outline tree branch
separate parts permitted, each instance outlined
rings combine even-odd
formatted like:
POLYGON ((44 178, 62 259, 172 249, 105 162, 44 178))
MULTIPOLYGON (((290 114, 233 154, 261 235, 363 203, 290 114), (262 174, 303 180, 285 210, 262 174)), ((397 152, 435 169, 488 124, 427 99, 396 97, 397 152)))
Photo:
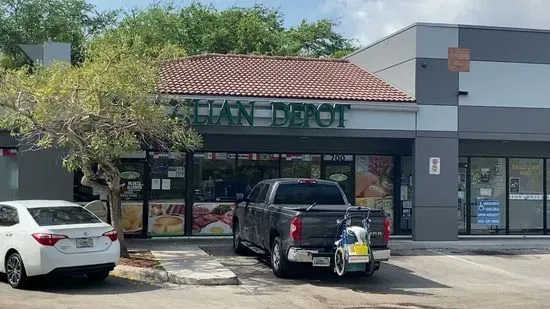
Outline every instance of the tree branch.
POLYGON ((85 173, 81 180, 81 185, 89 187, 99 192, 107 194, 109 191, 109 187, 105 185, 99 183, 97 180, 89 178, 85 173))

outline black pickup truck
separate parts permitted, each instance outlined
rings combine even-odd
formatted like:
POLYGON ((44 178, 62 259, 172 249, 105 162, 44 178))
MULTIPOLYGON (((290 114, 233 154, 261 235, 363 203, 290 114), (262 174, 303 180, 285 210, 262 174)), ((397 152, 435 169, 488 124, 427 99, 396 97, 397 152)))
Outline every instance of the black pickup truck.
MULTIPOLYGON (((308 263, 318 266, 328 267, 333 266, 333 262, 326 264, 326 258, 333 249, 337 231, 337 220, 343 219, 346 209, 350 205, 343 191, 337 183, 330 181, 306 179, 271 179, 262 181, 255 186, 247 197, 242 201, 238 201, 233 215, 233 246, 236 253, 241 254, 247 249, 256 247, 270 253, 273 272, 276 276, 285 277, 292 273, 292 268, 299 263, 308 263)), ((390 223, 383 210, 370 210, 371 224, 371 248, 374 258, 374 269, 378 270, 381 261, 387 261, 391 255, 388 246, 390 223)))

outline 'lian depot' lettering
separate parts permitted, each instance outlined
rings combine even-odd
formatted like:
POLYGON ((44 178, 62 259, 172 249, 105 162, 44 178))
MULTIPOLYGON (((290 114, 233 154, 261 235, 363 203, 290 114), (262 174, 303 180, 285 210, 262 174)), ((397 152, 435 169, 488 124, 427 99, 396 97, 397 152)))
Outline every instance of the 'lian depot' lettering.
MULTIPOLYGON (((317 105, 311 103, 285 102, 271 102, 271 119, 270 126, 275 127, 304 128, 316 127, 325 128, 335 126, 341 128, 345 128, 345 112, 350 109, 350 104, 334 104, 324 103, 317 105)), ((255 118, 255 101, 234 101, 224 100, 219 108, 213 100, 208 100, 201 105, 201 100, 197 99, 186 99, 184 105, 189 108, 192 112, 189 120, 192 125, 218 125, 241 126, 254 126, 255 118), (201 108, 207 108, 207 114, 200 115, 201 108)), ((182 105, 172 103, 173 109, 172 116, 177 118, 178 112, 182 105)))

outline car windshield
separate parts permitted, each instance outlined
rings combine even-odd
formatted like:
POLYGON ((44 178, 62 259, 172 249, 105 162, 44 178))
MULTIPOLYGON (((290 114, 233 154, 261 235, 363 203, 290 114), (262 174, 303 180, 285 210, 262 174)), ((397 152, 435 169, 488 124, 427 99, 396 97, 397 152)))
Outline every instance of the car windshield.
POLYGON ((275 204, 281 204, 310 205, 314 203, 321 205, 345 205, 343 195, 337 186, 332 184, 308 183, 294 183, 290 184, 279 184, 274 201, 275 204))
POLYGON ((28 208, 28 211, 39 226, 73 225, 74 224, 100 223, 100 220, 82 207, 78 206, 66 206, 64 207, 50 207, 28 208))

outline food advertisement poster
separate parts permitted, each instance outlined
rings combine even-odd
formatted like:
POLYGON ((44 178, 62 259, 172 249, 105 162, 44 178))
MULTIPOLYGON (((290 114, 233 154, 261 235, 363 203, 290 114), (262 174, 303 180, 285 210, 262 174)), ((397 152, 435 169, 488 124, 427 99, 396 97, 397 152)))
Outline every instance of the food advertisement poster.
POLYGON ((232 222, 234 203, 195 203, 193 207, 193 235, 212 235, 210 236, 228 235, 232 235, 232 222))
POLYGON ((185 203, 159 203, 151 202, 149 205, 148 235, 153 236, 180 236, 184 234, 184 225, 185 203))
POLYGON ((125 234, 138 234, 142 232, 143 228, 143 202, 126 202, 122 201, 122 213, 121 224, 125 234))
POLYGON ((393 228, 393 158, 390 156, 356 156, 356 176, 355 195, 357 205, 362 206, 379 209, 384 209, 386 213, 391 219, 393 228))

